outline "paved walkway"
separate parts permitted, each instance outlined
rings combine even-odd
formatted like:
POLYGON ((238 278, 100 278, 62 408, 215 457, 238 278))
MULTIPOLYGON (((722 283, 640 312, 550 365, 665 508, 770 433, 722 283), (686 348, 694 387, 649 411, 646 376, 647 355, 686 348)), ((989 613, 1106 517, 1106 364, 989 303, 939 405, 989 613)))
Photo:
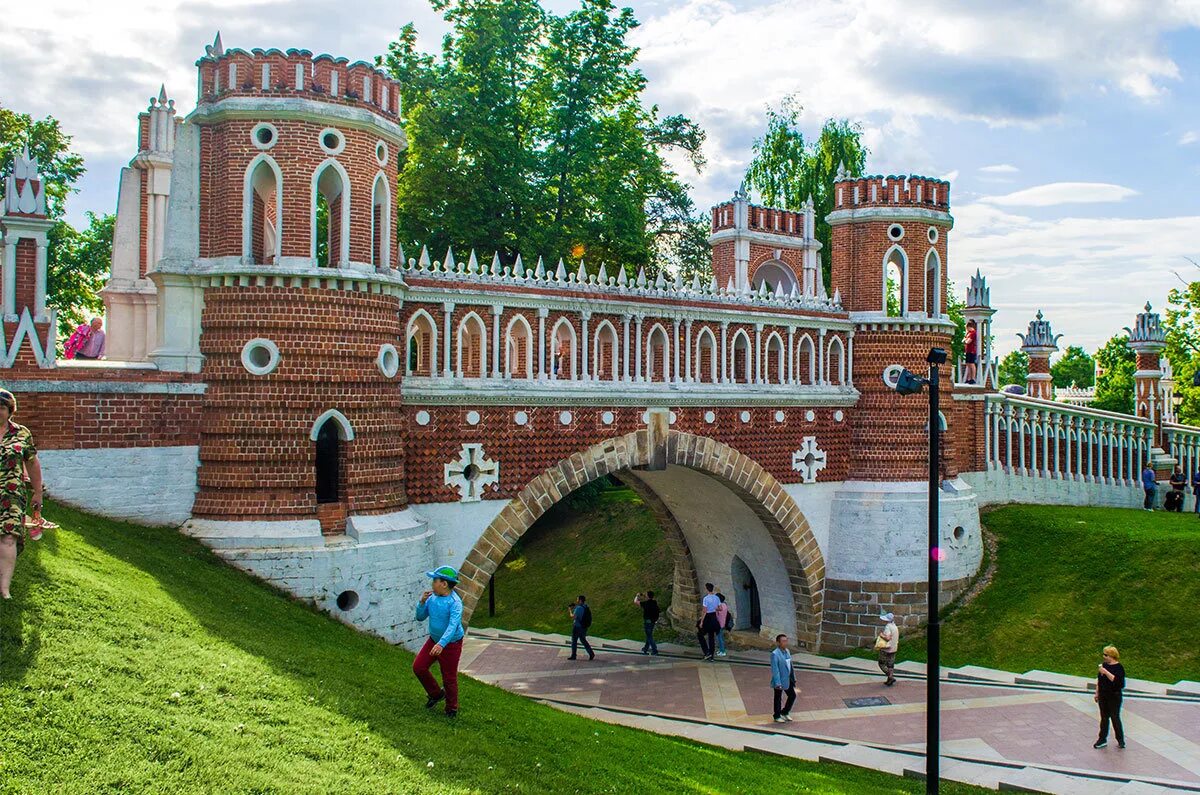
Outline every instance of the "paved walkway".
MULTIPOLYGON (((796 655, 799 695, 789 724, 774 724, 766 656, 761 652, 738 653, 714 664, 699 661, 695 651, 667 644, 659 657, 641 656, 636 641, 596 642, 597 660, 569 661, 563 637, 491 632, 491 638, 473 630, 464 650, 463 670, 473 676, 521 694, 561 704, 730 727, 811 739, 836 739, 887 749, 919 751, 924 747, 925 686, 922 667, 906 663, 896 686, 887 689, 872 662, 796 655), (861 706, 861 699, 886 699, 881 705, 861 706)), ((1119 751, 1112 736, 1107 750, 1092 749, 1097 730, 1097 710, 1083 680, 1049 674, 1037 685, 1014 675, 975 669, 957 669, 995 681, 943 681, 942 686, 942 750, 946 757, 1091 774, 1117 782, 1142 780, 1200 792, 1200 698, 1183 694, 1170 695, 1159 685, 1160 694, 1127 695, 1123 712, 1129 747, 1119 751)))

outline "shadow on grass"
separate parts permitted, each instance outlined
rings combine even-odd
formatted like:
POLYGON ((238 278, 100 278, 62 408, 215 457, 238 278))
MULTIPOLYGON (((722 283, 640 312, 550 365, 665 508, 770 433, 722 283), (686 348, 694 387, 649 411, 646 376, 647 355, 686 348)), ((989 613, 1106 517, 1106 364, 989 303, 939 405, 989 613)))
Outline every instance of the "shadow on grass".
POLYGON ((40 596, 47 588, 48 578, 40 558, 42 554, 56 554, 58 547, 57 538, 51 533, 45 533, 39 542, 27 542, 17 559, 11 599, 0 601, 0 678, 9 682, 21 682, 36 659, 41 647, 41 636, 44 619, 44 611, 40 596))

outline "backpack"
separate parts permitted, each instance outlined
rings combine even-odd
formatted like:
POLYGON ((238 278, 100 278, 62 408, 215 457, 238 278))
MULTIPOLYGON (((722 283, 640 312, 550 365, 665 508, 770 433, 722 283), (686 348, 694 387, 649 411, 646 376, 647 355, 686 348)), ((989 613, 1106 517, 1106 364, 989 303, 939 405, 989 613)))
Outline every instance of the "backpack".
POLYGON ((589 606, 585 604, 583 615, 581 619, 581 627, 585 630, 589 628, 592 622, 592 614, 589 606))
POLYGON ((726 615, 724 629, 728 630, 732 630, 734 627, 734 617, 732 611, 728 611, 726 615))

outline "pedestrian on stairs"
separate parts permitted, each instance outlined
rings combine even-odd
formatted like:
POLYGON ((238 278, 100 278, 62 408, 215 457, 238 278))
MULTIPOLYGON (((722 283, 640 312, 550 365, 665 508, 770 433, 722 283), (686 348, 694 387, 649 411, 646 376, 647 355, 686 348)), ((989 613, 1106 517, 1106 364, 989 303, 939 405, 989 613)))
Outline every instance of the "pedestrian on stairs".
POLYGON ((416 611, 416 621, 429 620, 429 635, 413 663, 413 671, 424 687, 428 697, 425 707, 431 709, 444 698, 446 717, 455 718, 459 708, 457 674, 465 632, 462 622, 463 605, 460 597, 454 590, 460 576, 453 567, 444 566, 425 574, 432 579, 432 590, 425 591, 420 598, 416 611), (430 670, 434 662, 438 663, 442 676, 443 686, 439 687, 430 670))
POLYGON ((645 642, 641 651, 643 655, 657 655, 658 651, 654 636, 655 627, 660 615, 660 609, 653 591, 647 591, 645 595, 639 592, 633 602, 641 607, 643 614, 643 625, 645 636, 645 642))
POLYGON ((590 607, 586 605, 586 596, 581 594, 573 605, 567 609, 573 621, 571 644, 571 654, 568 659, 577 660, 577 644, 581 642, 588 655, 589 660, 593 660, 595 656, 594 652, 588 641, 586 636, 592 622, 592 615, 590 607))
POLYGON ((1110 721, 1117 740, 1119 750, 1126 747, 1120 712, 1125 682, 1125 671, 1119 660, 1119 650, 1114 646, 1106 646, 1103 650, 1103 662, 1098 666, 1097 689, 1094 698, 1100 709, 1100 725, 1099 736, 1093 747, 1099 749, 1106 747, 1110 721))
POLYGON ((791 655, 788 647, 789 641, 787 634, 776 635, 776 645, 771 654, 771 664, 774 711, 774 723, 791 722, 790 711, 796 699, 795 678, 791 655))
POLYGON ((716 594, 714 584, 710 582, 705 585, 707 593, 702 600, 700 611, 700 617, 697 623, 697 633, 703 657, 707 661, 714 661, 716 650, 716 637, 720 627, 716 612, 721 603, 719 598, 716 594))
POLYGON ((876 639, 874 648, 878 653, 878 666, 886 676, 885 686, 891 686, 895 684, 894 669, 895 658, 898 650, 899 634, 898 628, 894 621, 894 614, 889 612, 879 616, 884 625, 876 639))

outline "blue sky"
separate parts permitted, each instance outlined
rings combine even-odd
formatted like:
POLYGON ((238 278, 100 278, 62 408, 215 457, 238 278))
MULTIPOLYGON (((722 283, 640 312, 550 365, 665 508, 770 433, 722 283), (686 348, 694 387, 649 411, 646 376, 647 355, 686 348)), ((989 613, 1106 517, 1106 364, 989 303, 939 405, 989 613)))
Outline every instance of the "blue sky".
MULTIPOLYGON (((641 26, 634 34, 650 84, 647 97, 668 113, 687 113, 708 131, 708 168, 699 176, 678 163, 701 207, 725 199, 739 182, 768 105, 793 92, 805 107, 804 125, 814 132, 827 116, 848 117, 865 125, 872 172, 932 174, 953 181, 950 277, 961 285, 979 267, 992 284, 998 350, 1006 352, 1039 307, 1068 343, 1093 349, 1128 324, 1147 299, 1160 307, 1177 277, 1197 273, 1184 257, 1200 258, 1200 49, 1200 0, 993 3, 980 0, 765 0, 739 3, 720 0, 633 2, 641 26)), ((159 0, 153 3, 43 0, 9 7, 0 36, 0 101, 9 108, 60 117, 90 169, 70 203, 70 218, 78 223, 86 210, 109 213, 115 206, 118 169, 133 155, 135 117, 163 81, 183 112, 194 106, 194 61, 219 28, 226 46, 302 47, 366 60, 381 52, 404 22, 416 21, 427 49, 437 49, 445 26, 424 0, 349 0, 336 4, 303 0, 159 0)), ((554 0, 548 7, 561 12, 571 4, 554 0)))

